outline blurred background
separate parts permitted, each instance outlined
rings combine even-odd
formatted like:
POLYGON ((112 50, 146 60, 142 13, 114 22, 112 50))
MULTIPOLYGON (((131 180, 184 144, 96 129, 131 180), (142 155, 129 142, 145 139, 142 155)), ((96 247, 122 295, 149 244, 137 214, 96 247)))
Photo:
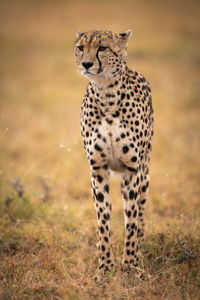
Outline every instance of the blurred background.
MULTIPOLYGON (((145 0, 72 1, 68 0, 24 1, 0 0, 0 180, 2 235, 0 244, 3 250, 5 263, 3 271, 3 275, 10 260, 10 244, 14 244, 21 262, 26 256, 20 245, 28 243, 29 247, 37 244, 36 240, 51 245, 51 251, 58 253, 52 240, 58 239, 61 246, 66 247, 66 232, 75 228, 79 237, 82 234, 86 240, 91 236, 91 254, 95 248, 96 217, 90 192, 90 181, 89 166, 82 145, 80 133, 80 107, 88 80, 79 74, 73 54, 73 44, 77 30, 86 31, 92 29, 107 29, 118 33, 132 28, 133 36, 129 43, 127 62, 129 67, 142 73, 151 83, 155 116, 155 132, 151 164, 151 183, 150 200, 147 206, 147 236, 155 233, 168 231, 167 226, 179 228, 184 234, 185 240, 193 234, 195 239, 199 226, 200 168, 200 98, 200 44, 200 4, 198 0, 151 1, 145 0), (52 231, 56 235, 45 235, 40 235, 42 230, 52 231), (81 233, 77 225, 77 218, 83 225, 81 233), (16 246, 14 234, 22 244, 16 246)), ((113 215, 113 226, 119 228, 117 234, 113 233, 116 251, 118 254, 117 237, 123 245, 123 212, 118 179, 112 179, 113 215)), ((34 277, 25 280, 27 286, 35 280, 34 277)), ((5 277, 5 281, 11 287, 14 281, 5 277)), ((27 259, 25 265, 31 270, 34 269, 27 259)), ((21 275, 14 273, 13 277, 20 281, 21 275)), ((44 285, 43 278, 37 281, 44 285)), ((88 268, 87 262, 81 269, 88 268)), ((197 246, 194 241, 194 253, 197 246)), ((85 251, 88 246, 83 243, 85 251)), ((61 267, 61 278, 64 272, 61 267)), ((59 264, 59 256, 55 264, 59 264)), ((191 292, 195 288, 191 284, 191 292)), ((78 275, 75 267, 74 274, 78 275)))

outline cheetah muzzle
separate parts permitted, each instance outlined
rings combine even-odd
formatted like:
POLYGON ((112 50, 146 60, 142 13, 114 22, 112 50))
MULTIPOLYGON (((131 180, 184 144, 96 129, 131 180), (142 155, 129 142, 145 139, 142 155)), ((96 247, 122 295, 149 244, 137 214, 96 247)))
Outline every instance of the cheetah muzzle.
POLYGON ((138 266, 138 250, 139 240, 143 239, 144 233, 144 211, 149 189, 149 166, 153 132, 153 112, 150 85, 143 76, 137 72, 129 69, 126 64, 127 44, 132 34, 131 30, 118 34, 107 31, 99 31, 93 30, 83 33, 78 30, 75 45, 75 56, 80 72, 90 79, 81 107, 81 132, 85 149, 91 168, 91 177, 93 197, 97 214, 98 221, 100 261, 98 274, 103 274, 114 267, 114 259, 112 250, 110 232, 111 202, 109 194, 109 178, 110 170, 120 172, 122 177, 121 189, 124 202, 125 226, 125 240, 122 265, 125 271, 138 266))

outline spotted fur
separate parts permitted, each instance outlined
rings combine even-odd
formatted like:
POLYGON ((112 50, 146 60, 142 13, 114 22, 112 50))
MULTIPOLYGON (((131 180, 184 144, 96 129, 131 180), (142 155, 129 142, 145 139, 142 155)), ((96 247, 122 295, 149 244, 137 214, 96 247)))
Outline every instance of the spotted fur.
POLYGON ((82 104, 81 113, 81 130, 84 146, 90 165, 93 196, 98 220, 99 242, 100 257, 99 272, 103 274, 114 266, 114 259, 112 250, 110 233, 111 203, 109 192, 109 178, 110 170, 120 172, 122 176, 121 190, 124 201, 125 227, 125 241, 123 259, 123 269, 127 270, 138 265, 138 239, 144 236, 144 210, 149 188, 149 164, 153 133, 153 112, 150 85, 143 76, 137 72, 129 69, 126 64, 127 43, 131 36, 131 30, 120 34, 116 34, 109 31, 98 31, 94 30, 84 33, 78 32, 75 44, 75 56, 80 72, 90 79, 82 104))

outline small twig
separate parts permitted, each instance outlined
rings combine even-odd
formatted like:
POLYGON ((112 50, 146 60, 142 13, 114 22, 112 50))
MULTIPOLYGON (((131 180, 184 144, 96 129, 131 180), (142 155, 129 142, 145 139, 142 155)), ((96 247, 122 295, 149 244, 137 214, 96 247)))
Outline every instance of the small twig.
POLYGON ((21 179, 19 177, 12 183, 11 184, 11 185, 17 193, 20 198, 22 198, 24 196, 25 190, 25 186, 21 183, 21 179))
POLYGON ((10 207, 11 202, 13 201, 13 197, 9 196, 7 196, 5 200, 5 203, 6 207, 10 207))
POLYGON ((49 185, 47 183, 44 177, 40 177, 39 180, 41 185, 43 189, 43 195, 41 197, 42 201, 44 202, 48 201, 50 197, 50 193, 51 189, 49 185))
POLYGON ((15 218, 9 209, 6 207, 5 210, 9 216, 12 222, 15 223, 16 223, 16 219, 15 218))
POLYGON ((182 256, 183 254, 182 258, 181 255, 177 260, 178 263, 183 263, 181 262, 188 260, 197 258, 196 257, 196 256, 192 251, 188 249, 184 241, 178 241, 177 247, 178 245, 182 251, 182 256))
POLYGON ((196 258, 196 257, 192 251, 187 249, 185 244, 184 246, 183 244, 182 249, 184 251, 185 255, 191 258, 196 258))

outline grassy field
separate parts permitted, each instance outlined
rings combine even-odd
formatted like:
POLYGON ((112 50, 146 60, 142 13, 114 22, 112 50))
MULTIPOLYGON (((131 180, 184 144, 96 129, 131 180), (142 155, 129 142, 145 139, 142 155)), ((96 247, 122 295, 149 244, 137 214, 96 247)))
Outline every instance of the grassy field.
POLYGON ((200 88, 199 84, 200 66, 200 18, 200 5, 198 1, 144 1, 113 0, 105 1, 37 1, 1 1, 0 2, 0 214, 0 299, 116 299, 166 299, 170 300, 187 299, 200 299, 200 136, 200 88), (113 201, 112 230, 113 247, 116 258, 116 271, 108 275, 105 281, 96 284, 93 279, 97 266, 97 249, 96 216, 90 191, 90 179, 88 163, 83 150, 80 134, 79 121, 80 104, 88 81, 78 73, 73 54, 73 45, 76 29, 83 31, 97 28, 121 32, 131 28, 133 32, 128 51, 128 65, 144 74, 151 83, 153 96, 155 116, 155 133, 151 165, 151 189, 146 211, 146 239, 142 250, 140 267, 144 270, 144 281, 133 274, 128 275, 121 272, 120 267, 124 237, 124 227, 122 203, 118 178, 112 178, 111 192, 113 201))

